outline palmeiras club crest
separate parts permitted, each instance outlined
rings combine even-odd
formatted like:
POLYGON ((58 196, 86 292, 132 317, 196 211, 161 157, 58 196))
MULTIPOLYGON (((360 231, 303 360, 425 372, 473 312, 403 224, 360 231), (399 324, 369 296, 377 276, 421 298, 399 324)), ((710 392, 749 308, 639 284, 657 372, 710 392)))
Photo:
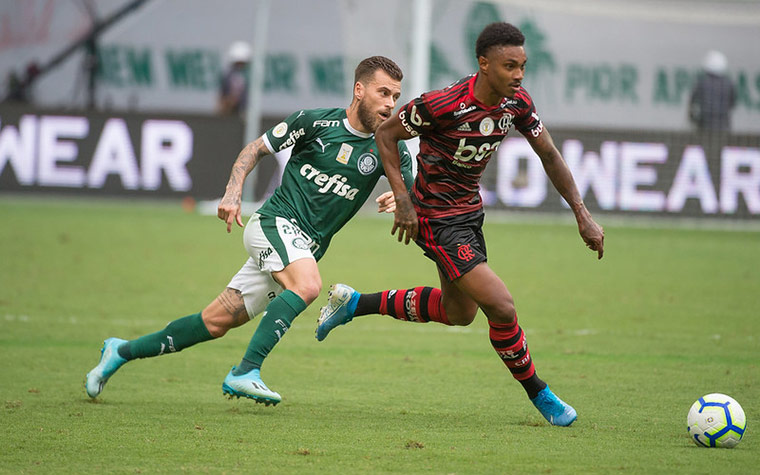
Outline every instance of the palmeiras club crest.
POLYGON ((357 165, 359 172, 363 175, 368 175, 375 171, 378 165, 378 160, 373 154, 369 153, 363 153, 357 161, 357 165))

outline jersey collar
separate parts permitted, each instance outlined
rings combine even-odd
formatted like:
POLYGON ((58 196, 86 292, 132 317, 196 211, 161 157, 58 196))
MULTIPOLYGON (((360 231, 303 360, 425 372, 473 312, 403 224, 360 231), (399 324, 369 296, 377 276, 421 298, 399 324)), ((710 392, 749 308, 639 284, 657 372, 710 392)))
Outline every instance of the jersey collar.
POLYGON ((468 99, 482 109, 489 111, 503 109, 507 104, 509 99, 505 97, 502 97, 500 102, 493 106, 487 106, 481 102, 475 97, 474 92, 474 86, 480 72, 473 74, 468 84, 468 99))
POLYGON ((367 138, 372 137, 373 133, 367 133, 357 130, 351 126, 347 117, 346 116, 343 120, 344 127, 352 134, 361 138, 367 138))

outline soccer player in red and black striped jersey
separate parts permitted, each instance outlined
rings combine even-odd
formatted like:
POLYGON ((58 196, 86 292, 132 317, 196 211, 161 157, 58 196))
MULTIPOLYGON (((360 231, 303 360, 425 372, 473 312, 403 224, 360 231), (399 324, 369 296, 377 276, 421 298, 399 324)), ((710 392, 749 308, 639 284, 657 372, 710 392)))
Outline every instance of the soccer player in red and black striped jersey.
POLYGON ((488 319, 491 344, 512 374, 523 386, 532 402, 552 425, 569 426, 577 417, 576 411, 556 396, 536 373, 523 331, 518 324, 513 297, 503 282, 488 266, 482 227, 484 216, 479 189, 479 181, 486 165, 512 125, 525 136, 540 159, 549 178, 575 214, 580 234, 587 246, 602 259, 604 233, 585 207, 569 169, 536 112, 532 99, 522 86, 526 57, 523 34, 510 23, 494 23, 487 26, 478 37, 475 51, 480 71, 443 89, 423 94, 400 109, 399 113, 381 125, 376 132, 376 140, 384 167, 396 201, 395 217, 392 233, 407 245, 411 239, 437 264, 441 289, 427 287, 362 294, 343 284, 333 285, 327 306, 322 309, 317 330, 317 338, 322 341, 333 328, 359 315, 384 314, 404 321, 425 322, 434 321, 449 325, 470 325, 480 307, 488 319), (402 180, 397 142, 419 136, 418 174, 410 196, 402 180))

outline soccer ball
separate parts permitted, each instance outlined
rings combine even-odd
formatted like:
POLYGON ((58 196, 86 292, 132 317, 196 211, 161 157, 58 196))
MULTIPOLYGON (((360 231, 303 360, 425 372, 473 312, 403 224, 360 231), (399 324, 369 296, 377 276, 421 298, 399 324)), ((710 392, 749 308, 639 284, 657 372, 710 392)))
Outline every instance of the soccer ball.
POLYGON ((744 411, 737 401, 726 395, 718 393, 712 393, 701 398, 692 405, 687 416, 688 432, 693 441, 699 446, 706 447, 715 447, 730 448, 736 446, 743 436, 746 428, 746 417, 744 411))

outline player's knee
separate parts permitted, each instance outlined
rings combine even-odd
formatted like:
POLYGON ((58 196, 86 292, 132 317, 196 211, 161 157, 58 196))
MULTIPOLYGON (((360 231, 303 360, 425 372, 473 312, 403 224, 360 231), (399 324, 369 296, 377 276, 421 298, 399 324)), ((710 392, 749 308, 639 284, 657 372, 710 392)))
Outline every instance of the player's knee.
POLYGON ((322 285, 320 281, 311 281, 313 282, 302 283, 294 289, 291 290, 295 293, 308 305, 317 299, 322 289, 322 285))
POLYGON ((229 329, 229 328, 221 326, 213 325, 208 325, 207 323, 206 327, 209 333, 213 338, 217 338, 221 337, 225 335, 229 329))
POLYGON ((224 336, 229 330, 235 326, 231 318, 226 318, 222 316, 210 316, 202 315, 203 321, 210 335, 214 338, 218 338, 224 336))
POLYGON ((508 301, 500 302, 496 305, 484 306, 483 309, 488 319, 496 323, 507 324, 513 323, 516 318, 516 312, 514 302, 510 300, 508 301))

